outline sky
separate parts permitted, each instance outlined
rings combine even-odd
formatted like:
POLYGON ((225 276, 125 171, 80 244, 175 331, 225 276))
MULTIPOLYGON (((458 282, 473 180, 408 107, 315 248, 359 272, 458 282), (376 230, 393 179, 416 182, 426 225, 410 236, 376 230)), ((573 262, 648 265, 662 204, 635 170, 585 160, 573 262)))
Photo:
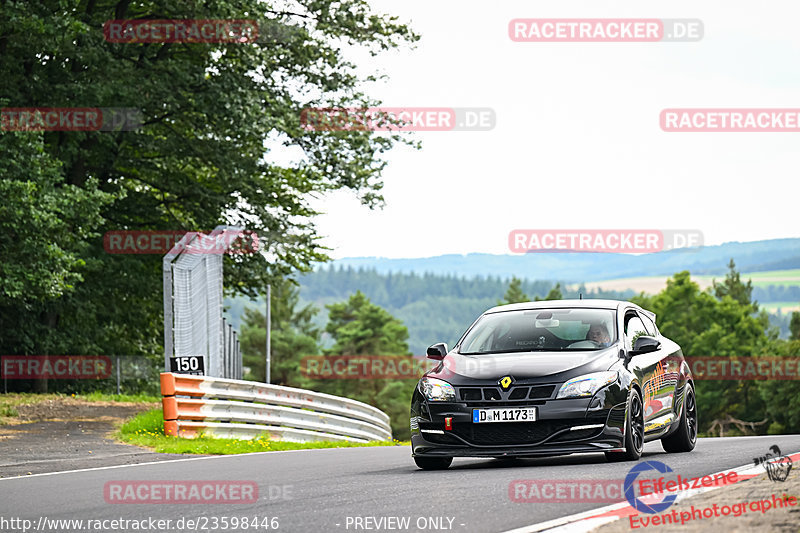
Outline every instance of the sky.
POLYGON ((368 93, 392 107, 489 107, 496 113, 496 126, 491 131, 442 131, 405 133, 423 142, 421 151, 399 145, 387 155, 389 164, 383 175, 386 206, 374 212, 361 205, 352 192, 339 191, 316 201, 318 229, 333 258, 372 256, 396 258, 474 253, 508 254, 508 233, 514 229, 695 229, 703 232, 706 245, 797 236, 799 133, 663 132, 658 121, 664 108, 800 108, 799 4, 789 1, 758 2, 728 1, 687 2, 503 0, 488 3, 471 0, 370 0, 374 9, 406 20, 422 38, 417 46, 383 54, 379 61, 363 62, 365 74, 378 66, 390 81, 368 86, 368 93), (548 43, 512 41, 508 34, 509 21, 518 18, 687 18, 703 20, 704 36, 699 42, 548 43))

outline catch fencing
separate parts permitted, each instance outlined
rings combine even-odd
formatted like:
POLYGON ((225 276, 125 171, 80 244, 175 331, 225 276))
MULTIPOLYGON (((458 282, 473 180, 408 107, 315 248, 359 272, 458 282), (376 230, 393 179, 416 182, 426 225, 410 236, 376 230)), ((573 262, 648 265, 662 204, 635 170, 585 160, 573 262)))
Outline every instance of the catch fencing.
POLYGON ((224 239, 228 234, 239 235, 243 229, 236 227, 218 226, 208 235, 187 232, 163 258, 164 325, 165 347, 165 370, 170 370, 170 357, 203 356, 206 375, 241 379, 243 375, 242 355, 237 334, 223 317, 223 253, 227 246, 212 253, 202 253, 204 243, 228 242, 224 239))
POLYGON ((165 434, 189 438, 202 435, 220 438, 250 439, 265 434, 271 439, 298 442, 329 441, 343 441, 362 442, 391 440, 392 436, 388 415, 375 407, 354 400, 307 390, 248 381, 170 373, 161 373, 161 384, 165 434))

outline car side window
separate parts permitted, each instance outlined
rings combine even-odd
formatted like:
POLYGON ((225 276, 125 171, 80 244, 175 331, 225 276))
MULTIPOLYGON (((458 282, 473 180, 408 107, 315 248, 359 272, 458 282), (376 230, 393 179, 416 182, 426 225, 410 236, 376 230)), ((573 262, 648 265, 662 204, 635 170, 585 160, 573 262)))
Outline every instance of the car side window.
POLYGON ((645 314, 639 314, 639 316, 642 320, 648 335, 651 336, 656 337, 658 333, 654 323, 650 318, 650 317, 645 314))
POLYGON ((636 313, 632 313, 626 316, 625 332, 626 340, 626 345, 629 350, 633 349, 633 345, 637 337, 644 335, 648 335, 647 329, 642 321, 636 313))

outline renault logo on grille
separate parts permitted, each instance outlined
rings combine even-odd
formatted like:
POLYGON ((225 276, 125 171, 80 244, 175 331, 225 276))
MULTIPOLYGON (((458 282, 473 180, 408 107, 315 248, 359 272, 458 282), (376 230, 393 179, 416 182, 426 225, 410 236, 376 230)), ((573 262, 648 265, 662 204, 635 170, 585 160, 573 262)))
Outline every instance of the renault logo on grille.
POLYGON ((506 376, 502 378, 501 378, 498 383, 504 391, 507 391, 513 382, 513 378, 510 376, 506 376))

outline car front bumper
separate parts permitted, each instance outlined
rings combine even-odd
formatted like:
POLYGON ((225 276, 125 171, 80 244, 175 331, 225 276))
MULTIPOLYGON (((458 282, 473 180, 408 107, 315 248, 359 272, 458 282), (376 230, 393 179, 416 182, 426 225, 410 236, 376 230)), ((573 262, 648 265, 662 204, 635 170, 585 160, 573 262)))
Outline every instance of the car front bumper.
MULTIPOLYGON (((532 422, 472 423, 472 409, 490 407, 462 402, 429 402, 416 395, 412 408, 411 431, 412 456, 482 457, 540 456, 611 451, 618 451, 624 447, 625 394, 617 389, 591 398, 551 399, 534 403, 537 410, 537 420, 532 422), (445 418, 451 418, 451 429, 445 429, 445 418)), ((519 405, 491 405, 491 407, 524 407, 519 405)))

